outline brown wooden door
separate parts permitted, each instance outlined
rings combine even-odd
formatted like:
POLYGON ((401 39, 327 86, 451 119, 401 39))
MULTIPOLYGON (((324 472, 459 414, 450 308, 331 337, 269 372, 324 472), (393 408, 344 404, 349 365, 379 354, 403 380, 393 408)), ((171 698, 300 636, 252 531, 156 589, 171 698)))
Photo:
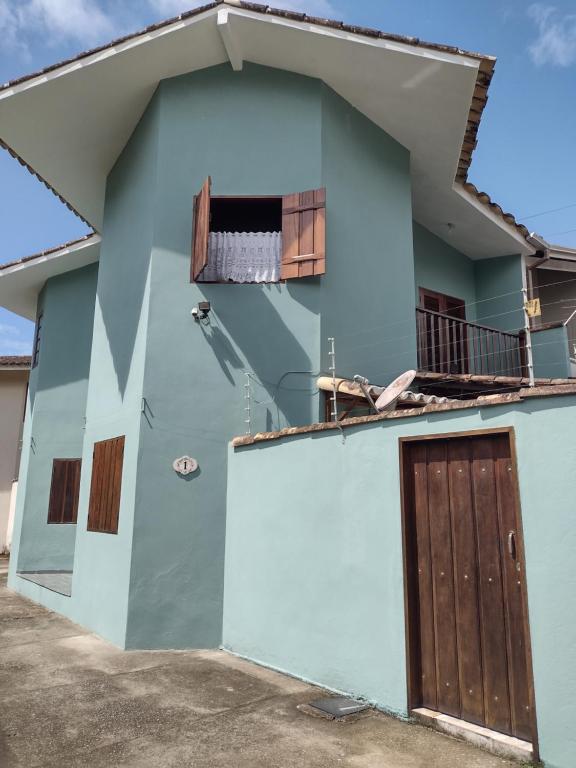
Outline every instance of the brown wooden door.
POLYGON ((529 741, 533 738, 523 554, 517 486, 508 433, 495 434, 404 443, 404 484, 412 706, 433 709, 529 741))
POLYGON ((468 373, 468 348, 467 327, 465 322, 457 322, 466 320, 465 303, 460 299, 429 290, 421 287, 419 291, 421 308, 430 311, 421 320, 419 331, 420 358, 425 369, 448 373, 468 373))

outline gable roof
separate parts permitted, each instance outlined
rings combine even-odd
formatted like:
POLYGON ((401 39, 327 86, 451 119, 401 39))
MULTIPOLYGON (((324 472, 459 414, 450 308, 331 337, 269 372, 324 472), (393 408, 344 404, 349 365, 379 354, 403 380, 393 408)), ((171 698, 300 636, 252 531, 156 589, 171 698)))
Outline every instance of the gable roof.
POLYGON ((2 144, 62 199, 80 217, 97 230, 101 227, 106 177, 141 116, 160 80, 229 61, 234 69, 240 69, 244 60, 319 78, 412 152, 414 216, 420 223, 446 240, 446 224, 451 223, 450 243, 473 258, 534 251, 526 241, 524 229, 471 186, 464 186, 476 140, 476 136, 496 59, 456 48, 237 0, 219 0, 6 84, 0 90, 0 133, 2 144))
POLYGON ((99 254, 101 238, 99 234, 93 233, 82 238, 5 264, 0 266, 0 306, 34 321, 36 316, 37 297, 47 279, 86 266, 99 260, 99 254))

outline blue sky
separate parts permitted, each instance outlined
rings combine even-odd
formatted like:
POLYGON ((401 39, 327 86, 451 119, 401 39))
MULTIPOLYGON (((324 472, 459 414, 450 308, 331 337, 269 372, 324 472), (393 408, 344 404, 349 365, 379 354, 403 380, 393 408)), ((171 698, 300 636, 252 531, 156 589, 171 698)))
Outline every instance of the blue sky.
MULTIPOLYGON (((278 0, 278 5, 425 39, 497 56, 498 61, 470 173, 470 180, 548 240, 576 247, 576 165, 574 145, 576 118, 576 3, 572 0, 533 3, 522 0, 486 0, 482 3, 455 0, 278 0)), ((177 0, 0 0, 0 79, 1 83, 48 65, 93 46, 201 4, 177 0)), ((5 152, 0 153, 0 264, 84 235, 87 228, 5 152)), ((29 354, 33 332, 32 324, 0 309, 0 354, 29 354)))

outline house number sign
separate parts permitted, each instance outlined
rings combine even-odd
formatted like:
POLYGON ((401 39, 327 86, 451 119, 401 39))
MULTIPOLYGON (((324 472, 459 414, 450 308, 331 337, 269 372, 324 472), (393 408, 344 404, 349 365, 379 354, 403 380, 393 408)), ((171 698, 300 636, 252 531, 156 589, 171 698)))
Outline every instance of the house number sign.
POLYGON ((188 456, 184 456, 177 459, 173 462, 173 468, 178 474, 182 475, 186 475, 190 474, 194 472, 198 469, 198 460, 188 456))

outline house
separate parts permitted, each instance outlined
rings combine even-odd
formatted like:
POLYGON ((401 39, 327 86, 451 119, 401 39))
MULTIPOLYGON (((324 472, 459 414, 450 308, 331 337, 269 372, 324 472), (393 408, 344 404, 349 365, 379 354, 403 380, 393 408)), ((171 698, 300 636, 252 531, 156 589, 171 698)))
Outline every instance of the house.
POLYGON ((94 229, 85 238, 0 267, 0 304, 37 323, 26 420, 9 586, 126 648, 226 648, 249 658, 369 700, 401 716, 424 709, 484 727, 478 736, 565 768, 573 765, 574 628, 567 612, 573 582, 573 454, 568 427, 576 406, 567 348, 562 377, 533 340, 526 304, 528 259, 541 258, 529 232, 466 179, 494 65, 494 58, 237 1, 216 2, 10 84, 0 90, 0 133, 3 145, 94 229), (317 387, 322 372, 352 381, 354 374, 383 385, 411 368, 420 402, 377 415, 357 415, 367 400, 317 387), (461 551, 442 546, 452 535, 446 511, 452 498, 462 499, 461 551), (470 557, 470 597, 455 603, 455 554, 470 557), (422 573, 446 576, 445 587, 416 579, 418 551, 429 546, 422 573), (433 507, 414 478, 438 474, 433 507), (484 545, 479 563, 475 529, 486 520, 484 545))
POLYGON ((18 481, 18 471, 20 458, 22 430, 24 420, 26 396, 30 358, 25 356, 0 356, 0 553, 8 552, 11 544, 13 519, 18 481))
POLYGON ((533 319, 532 331, 537 334, 534 342, 542 345, 540 360, 546 364, 546 371, 555 376, 576 375, 576 303, 574 299, 574 291, 576 267, 576 249, 550 244, 538 237, 533 237, 532 241, 537 248, 536 254, 526 260, 527 283, 532 297, 539 300, 541 314, 533 319), (566 348, 568 348, 569 368, 566 367, 566 348), (542 331, 549 331, 543 340, 540 335, 542 331))

